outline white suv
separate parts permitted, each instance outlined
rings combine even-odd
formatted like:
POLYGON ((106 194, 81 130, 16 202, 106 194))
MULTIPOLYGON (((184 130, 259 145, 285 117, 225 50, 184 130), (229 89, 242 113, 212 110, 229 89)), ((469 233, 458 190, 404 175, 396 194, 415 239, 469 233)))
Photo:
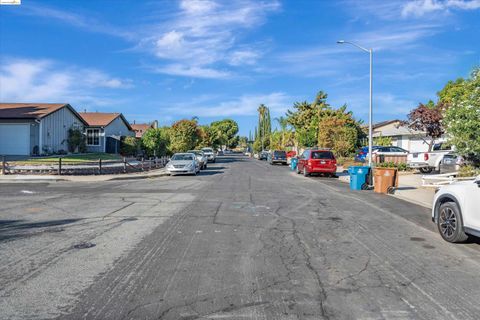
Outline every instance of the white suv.
POLYGON ((436 194, 434 198, 432 213, 432 219, 436 224, 441 235, 447 242, 462 242, 468 239, 467 234, 476 236, 480 236, 480 175, 473 181, 466 181, 458 182, 448 185, 442 186, 436 194))

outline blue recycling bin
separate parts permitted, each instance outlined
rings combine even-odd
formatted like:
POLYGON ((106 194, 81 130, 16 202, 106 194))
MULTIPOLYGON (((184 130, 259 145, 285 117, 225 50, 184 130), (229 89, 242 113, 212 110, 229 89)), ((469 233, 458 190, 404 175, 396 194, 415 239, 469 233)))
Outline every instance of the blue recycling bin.
POLYGON ((367 180, 367 177, 370 171, 370 167, 366 166, 350 166, 348 170, 350 177, 350 189, 353 190, 362 190, 362 187, 366 184, 367 180))
POLYGON ((298 160, 298 158, 294 157, 296 158, 291 158, 291 160, 290 167, 291 171, 295 171, 297 166, 298 160))

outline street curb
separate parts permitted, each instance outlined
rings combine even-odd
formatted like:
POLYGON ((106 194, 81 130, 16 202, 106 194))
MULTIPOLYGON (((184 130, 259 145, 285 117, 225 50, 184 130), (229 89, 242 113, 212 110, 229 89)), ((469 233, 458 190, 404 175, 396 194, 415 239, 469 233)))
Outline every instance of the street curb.
MULTIPOLYGON (((11 176, 7 178, 3 177, 4 178, 0 177, 0 183, 32 182, 30 183, 39 182, 46 183, 61 182, 99 182, 110 181, 133 180, 137 180, 167 176, 170 174, 167 172, 158 172, 160 173, 148 174, 126 174, 123 176, 114 176, 103 179, 101 177, 103 176, 92 176, 92 180, 86 179, 76 179, 75 176, 68 177, 46 176, 42 177, 42 176, 11 176)), ((81 177, 86 177, 84 176, 78 176, 81 177)))
POLYGON ((165 172, 161 173, 160 173, 152 175, 131 176, 119 177, 114 177, 110 179, 104 180, 102 181, 112 181, 131 180, 136 180, 152 178, 160 177, 165 176, 169 176, 169 173, 165 172))

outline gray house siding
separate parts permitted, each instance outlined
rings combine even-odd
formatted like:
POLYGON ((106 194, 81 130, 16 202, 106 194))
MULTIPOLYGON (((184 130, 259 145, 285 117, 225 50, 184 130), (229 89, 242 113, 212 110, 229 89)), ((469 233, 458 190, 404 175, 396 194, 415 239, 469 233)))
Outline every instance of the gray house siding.
POLYGON ((41 121, 41 139, 42 151, 44 150, 50 152, 57 152, 61 150, 68 151, 68 145, 67 141, 68 137, 68 130, 71 128, 77 128, 83 131, 83 124, 77 116, 66 107, 64 107, 43 118, 41 121))
POLYGON ((100 128, 100 146, 87 146, 87 152, 106 152, 106 138, 109 137, 119 138, 123 136, 133 136, 135 135, 134 131, 130 131, 121 117, 117 117, 116 119, 111 122, 108 126, 104 128, 96 127, 88 127, 85 129, 92 128, 100 128))
POLYGON ((134 132, 129 130, 127 126, 125 124, 121 117, 118 117, 108 125, 105 129, 106 137, 113 136, 117 137, 120 136, 133 136, 134 132))

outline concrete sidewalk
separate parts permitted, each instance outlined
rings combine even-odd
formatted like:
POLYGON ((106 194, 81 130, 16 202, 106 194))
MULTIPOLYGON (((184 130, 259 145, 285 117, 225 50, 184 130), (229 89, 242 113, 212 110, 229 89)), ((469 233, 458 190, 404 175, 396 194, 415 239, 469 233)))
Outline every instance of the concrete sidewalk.
MULTIPOLYGON (((420 174, 401 173, 399 177, 399 187, 395 191, 395 192, 392 196, 399 198, 403 200, 423 206, 423 207, 432 208, 433 199, 435 194, 435 188, 430 188, 422 187, 422 175, 420 174)), ((350 178, 348 173, 343 172, 343 168, 339 167, 339 171, 336 173, 340 181, 348 183, 350 182, 350 178)))
POLYGON ((106 181, 121 180, 127 180, 142 179, 151 178, 169 175, 165 168, 158 169, 139 173, 116 174, 106 175, 76 175, 78 176, 65 175, 0 175, 0 183, 17 182, 48 182, 67 181, 90 182, 106 181))

